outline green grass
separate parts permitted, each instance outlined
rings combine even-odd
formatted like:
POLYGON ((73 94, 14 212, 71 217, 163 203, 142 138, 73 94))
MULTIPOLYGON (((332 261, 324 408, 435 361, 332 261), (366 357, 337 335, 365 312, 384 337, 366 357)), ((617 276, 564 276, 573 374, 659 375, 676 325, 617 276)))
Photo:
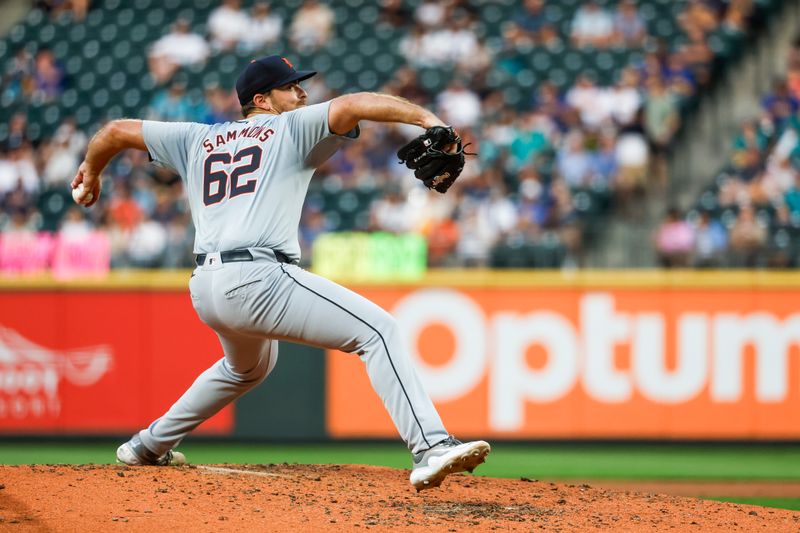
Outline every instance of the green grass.
MULTIPOLYGON (((772 445, 610 444, 537 444, 495 443, 491 457, 478 471, 481 476, 558 480, 601 479, 742 480, 769 480, 800 481, 800 446, 772 445)), ((401 443, 350 444, 346 443, 312 444, 255 444, 194 442, 190 441, 179 447, 192 463, 318 463, 379 465, 400 468, 410 468, 410 456, 401 443)), ((0 443, 0 464, 59 463, 112 463, 117 442, 103 443, 48 442, 40 443, 0 443)), ((800 510, 800 498, 720 498, 713 499, 782 508, 800 510)))
POLYGON ((759 506, 765 507, 769 507, 800 511, 800 498, 773 498, 759 497, 755 498, 737 497, 718 497, 712 499, 719 501, 759 506))
MULTIPOLYGON (((565 445, 496 443, 489 459, 481 469, 481 475, 497 477, 527 477, 541 479, 613 479, 800 480, 800 446, 767 445, 715 446, 675 444, 569 444, 565 445)), ((411 457, 401 443, 350 444, 346 443, 314 444, 256 444, 193 442, 189 441, 179 447, 193 463, 327 463, 380 465, 408 469, 411 457)), ((112 463, 117 442, 74 443, 44 442, 0 443, 0 464, 59 463, 112 463)))

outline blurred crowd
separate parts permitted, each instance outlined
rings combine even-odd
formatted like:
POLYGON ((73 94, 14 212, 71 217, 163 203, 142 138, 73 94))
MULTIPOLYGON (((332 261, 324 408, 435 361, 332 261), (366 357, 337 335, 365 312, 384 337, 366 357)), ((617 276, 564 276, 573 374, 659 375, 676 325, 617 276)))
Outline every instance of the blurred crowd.
POLYGON ((721 266, 786 268, 800 266, 800 127, 800 37, 793 44, 787 61, 786 76, 774 81, 771 91, 762 97, 760 113, 743 123, 731 144, 731 157, 710 188, 704 192, 695 208, 685 215, 673 207, 667 215, 656 236, 656 247, 660 263, 668 267, 717 267, 721 266))
MULTIPOLYGON (((667 180, 666 156, 680 124, 681 108, 709 83, 714 57, 705 38, 719 27, 741 32, 752 7, 750 0, 688 0, 677 21, 686 37, 673 46, 651 36, 635 2, 622 0, 611 9, 589 0, 576 11, 567 36, 547 22, 545 0, 525 0, 502 26, 500 45, 490 45, 481 27, 479 3, 467 0, 423 1, 414 9, 400 0, 383 0, 378 23, 403 33, 398 48, 405 61, 381 90, 434 109, 446 122, 454 125, 477 156, 469 158, 462 177, 446 196, 428 192, 396 161, 395 150, 420 131, 413 127, 367 124, 360 140, 340 151, 319 170, 303 212, 299 234, 306 263, 315 237, 340 228, 320 197, 347 190, 368 191, 371 201, 355 224, 357 230, 418 233, 427 237, 431 266, 492 266, 497 247, 547 241, 563 248, 563 265, 576 266, 582 263, 588 226, 577 197, 583 190, 607 196, 622 215, 635 217, 636 199, 649 189, 662 190, 667 180), (519 58, 531 52, 531 47, 640 49, 642 59, 621 70, 614 84, 603 86, 590 74, 581 75, 568 87, 542 78, 513 105, 487 81, 492 70, 512 76, 519 73, 519 58), (453 72, 443 91, 434 94, 420 83, 419 70, 430 66, 453 72)), ((17 114, 9 124, 9 138, 0 156, 0 228, 4 232, 69 232, 72 236, 98 229, 109 237, 112 266, 175 267, 191 265, 192 230, 179 178, 148 164, 146 154, 125 153, 109 165, 102 200, 91 210, 72 208, 50 217, 47 202, 70 201, 67 186, 81 160, 88 138, 67 119, 50 138, 34 146, 26 137, 25 114, 17 114)), ((334 12, 324 1, 305 0, 288 21, 273 13, 268 2, 258 2, 245 10, 238 0, 222 0, 205 22, 206 34, 195 33, 187 20, 176 20, 166 34, 147 47, 150 74, 160 87, 140 118, 211 123, 241 118, 234 92, 215 84, 204 87, 204 99, 192 98, 180 70, 231 50, 268 54, 270 44, 285 36, 293 49, 307 53, 325 47, 336 31, 334 12)), ((18 91, 32 102, 53 101, 69 83, 62 68, 46 48, 31 57, 21 48, 3 82, 2 91, 18 91)), ((764 102, 773 130, 788 106, 795 106, 800 77, 795 74, 764 102)), ((746 174, 752 150, 759 150, 764 119, 753 123, 754 132, 744 133, 736 160, 746 174)), ((311 104, 337 96, 325 86, 325 72, 304 83, 311 104)), ((750 185, 754 178, 736 177, 737 191, 750 185)))

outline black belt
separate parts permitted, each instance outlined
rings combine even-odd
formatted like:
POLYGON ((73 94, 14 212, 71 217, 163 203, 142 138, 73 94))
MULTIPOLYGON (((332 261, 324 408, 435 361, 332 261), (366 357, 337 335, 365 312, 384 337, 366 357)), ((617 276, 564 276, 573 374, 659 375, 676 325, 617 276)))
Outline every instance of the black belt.
MULTIPOLYGON (((246 262, 254 260, 252 253, 246 249, 239 250, 230 250, 220 252, 220 259, 222 263, 239 262, 246 262)), ((278 262, 290 264, 295 262, 285 254, 276 250, 272 250, 278 262)), ((206 253, 196 255, 196 264, 200 266, 204 265, 207 255, 206 253)))

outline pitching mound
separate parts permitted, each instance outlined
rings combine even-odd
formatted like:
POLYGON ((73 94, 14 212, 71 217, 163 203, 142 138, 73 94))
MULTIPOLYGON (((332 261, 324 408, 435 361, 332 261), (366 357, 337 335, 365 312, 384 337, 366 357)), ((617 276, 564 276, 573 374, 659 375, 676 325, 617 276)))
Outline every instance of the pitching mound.
POLYGON ((516 479, 500 479, 453 475, 439 488, 418 493, 409 485, 406 471, 378 467, 323 465, 203 465, 173 468, 81 465, 33 465, 29 466, 0 466, 0 530, 7 531, 312 531, 462 531, 466 530, 559 531, 787 531, 800 529, 800 513, 672 496, 599 489, 584 485, 567 485, 516 479))

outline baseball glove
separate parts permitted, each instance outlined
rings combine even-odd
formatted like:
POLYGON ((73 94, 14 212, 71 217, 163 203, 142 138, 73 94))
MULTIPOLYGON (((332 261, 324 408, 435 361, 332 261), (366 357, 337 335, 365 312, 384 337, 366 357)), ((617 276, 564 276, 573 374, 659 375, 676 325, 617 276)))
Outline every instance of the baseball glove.
POLYGON ((436 126, 427 129, 425 133, 414 139, 398 150, 397 154, 401 162, 414 171, 415 177, 420 180, 429 188, 441 193, 445 193, 460 175, 465 163, 465 155, 474 155, 465 152, 461 144, 461 139, 455 132, 452 127, 436 126), (455 145, 455 151, 445 151, 449 145, 455 145))

